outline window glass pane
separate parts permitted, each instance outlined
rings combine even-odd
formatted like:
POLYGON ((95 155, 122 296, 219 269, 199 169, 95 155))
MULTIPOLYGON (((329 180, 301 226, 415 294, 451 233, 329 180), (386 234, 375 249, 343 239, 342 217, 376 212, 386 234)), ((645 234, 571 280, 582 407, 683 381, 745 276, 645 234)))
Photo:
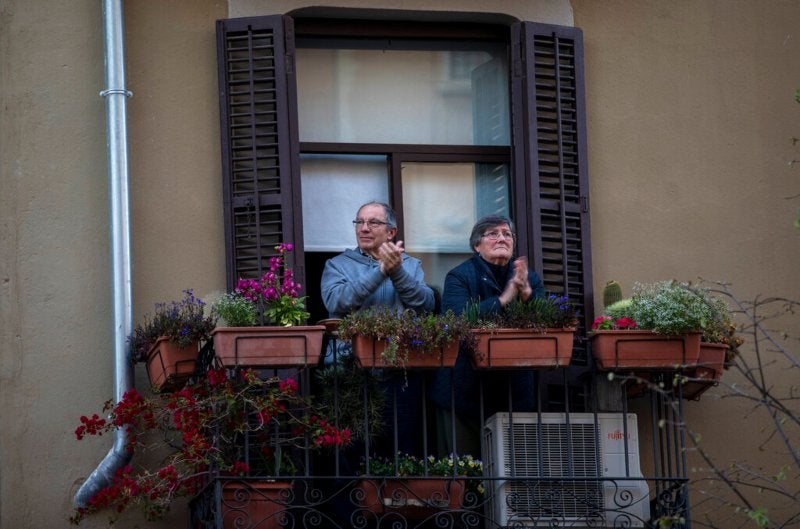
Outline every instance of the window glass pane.
POLYGON ((352 222, 359 207, 366 202, 375 201, 388 202, 389 192, 386 156, 379 155, 336 155, 302 154, 301 159, 301 182, 303 217, 303 232, 306 251, 340 251, 357 246, 352 222))
POLYGON ((478 218, 491 213, 509 215, 509 168, 506 164, 442 163, 402 163, 402 179, 405 247, 410 254, 423 260, 427 282, 443 288, 445 274, 454 266, 470 256, 469 237, 471 229, 478 218))
POLYGON ((505 46, 483 44, 481 49, 439 50, 381 49, 319 49, 298 47, 296 54, 300 140, 306 142, 384 143, 471 145, 509 145, 508 70, 505 46))

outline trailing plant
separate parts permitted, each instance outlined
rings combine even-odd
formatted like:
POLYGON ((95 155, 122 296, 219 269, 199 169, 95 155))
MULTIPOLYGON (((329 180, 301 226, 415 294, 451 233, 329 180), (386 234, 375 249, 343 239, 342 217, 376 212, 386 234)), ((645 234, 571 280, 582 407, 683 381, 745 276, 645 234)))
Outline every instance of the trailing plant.
POLYGON ((347 315, 339 324, 339 337, 345 340, 351 340, 354 336, 359 335, 385 342, 386 346, 382 354, 383 360, 390 364, 403 365, 407 359, 410 352, 435 354, 440 355, 442 348, 454 342, 458 343, 469 336, 469 327, 465 318, 450 310, 441 315, 426 313, 419 314, 409 309, 398 313, 386 306, 376 306, 347 315))
POLYGON ((195 342, 208 340, 210 333, 216 325, 217 318, 212 311, 209 315, 205 314, 206 303, 202 299, 195 297, 192 289, 183 290, 183 298, 179 301, 172 301, 168 303, 159 303, 155 305, 154 313, 146 315, 143 322, 135 327, 128 339, 130 359, 134 362, 146 361, 148 352, 160 337, 164 336, 180 347, 185 347, 195 342))
POLYGON ((576 326, 578 321, 577 314, 574 307, 566 295, 550 294, 540 297, 534 297, 526 302, 516 299, 508 303, 504 308, 493 315, 478 317, 478 303, 474 302, 467 306, 465 313, 467 319, 474 328, 519 328, 526 329, 571 328, 576 326))
POLYGON ((117 405, 107 401, 103 411, 108 413, 107 419, 95 414, 81 417, 75 435, 79 441, 89 435, 101 435, 123 427, 129 434, 126 450, 139 452, 172 450, 151 467, 146 462, 137 468, 127 465, 119 469, 110 484, 99 491, 85 505, 76 509, 71 519, 76 524, 88 515, 108 510, 112 520, 132 506, 141 507, 149 520, 157 519, 167 512, 174 498, 194 495, 212 475, 216 474, 274 476, 292 475, 297 462, 291 457, 292 450, 346 445, 351 441, 348 428, 336 428, 330 418, 308 397, 300 395, 296 380, 273 378, 262 381, 253 370, 243 370, 231 378, 227 370, 210 370, 206 376, 187 385, 179 392, 145 397, 132 388, 117 405))
POLYGON ((320 402, 330 409, 336 410, 336 417, 340 423, 349 425, 353 440, 363 440, 367 431, 367 422, 369 426, 368 436, 372 438, 379 438, 385 431, 384 413, 387 401, 385 385, 375 371, 357 368, 353 356, 342 356, 339 363, 317 370, 316 377, 319 389, 318 394, 320 402), (368 397, 365 403, 365 393, 368 397))

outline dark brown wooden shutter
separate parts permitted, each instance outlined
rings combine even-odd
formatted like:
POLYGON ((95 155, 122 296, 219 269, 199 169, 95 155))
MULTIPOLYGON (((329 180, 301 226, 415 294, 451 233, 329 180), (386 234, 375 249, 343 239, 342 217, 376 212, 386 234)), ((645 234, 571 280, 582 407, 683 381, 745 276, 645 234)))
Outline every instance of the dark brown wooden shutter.
POLYGON ((299 167, 293 58, 294 54, 292 21, 289 17, 270 16, 217 21, 217 30, 224 209, 226 246, 226 264, 228 288, 232 289, 238 278, 258 278, 269 268, 269 257, 275 254, 274 247, 281 242, 295 243, 295 250, 289 264, 295 268, 297 280, 304 284, 302 230, 300 211, 299 167))
MULTIPOLYGON (((593 316, 593 293, 591 271, 587 162, 582 33, 578 28, 547 25, 526 22, 512 26, 512 115, 514 139, 515 209, 520 237, 520 250, 528 255, 550 292, 565 293, 581 311, 584 330, 593 316), (531 215, 525 218, 517 212, 526 211, 531 215)), ((585 351, 582 343, 577 349, 585 351)))

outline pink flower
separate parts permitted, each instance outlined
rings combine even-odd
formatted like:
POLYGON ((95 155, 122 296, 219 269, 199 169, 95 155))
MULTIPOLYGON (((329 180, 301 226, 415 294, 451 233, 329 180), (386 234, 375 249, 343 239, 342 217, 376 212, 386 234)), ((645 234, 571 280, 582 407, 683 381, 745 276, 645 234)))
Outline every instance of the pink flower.
POLYGON ((623 317, 616 320, 614 324, 617 329, 634 329, 637 327, 637 323, 629 317, 623 317))

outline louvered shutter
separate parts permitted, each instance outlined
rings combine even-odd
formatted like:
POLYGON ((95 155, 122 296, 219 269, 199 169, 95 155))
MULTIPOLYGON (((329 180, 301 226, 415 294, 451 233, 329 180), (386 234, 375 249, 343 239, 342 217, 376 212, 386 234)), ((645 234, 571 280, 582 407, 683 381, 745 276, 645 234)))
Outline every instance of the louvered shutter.
MULTIPOLYGON (((528 212, 527 216, 516 214, 520 239, 520 250, 527 254, 541 276, 548 291, 566 293, 581 312, 584 332, 593 314, 588 196, 587 161, 582 36, 581 29, 525 22, 512 26, 512 96, 514 143, 513 167, 516 178, 515 208, 517 212, 528 212)), ((585 345, 580 341, 575 353, 585 352, 585 345)))
POLYGON ((292 22, 289 17, 271 16, 217 21, 217 25, 223 184, 228 289, 233 288, 237 278, 259 278, 269 267, 269 257, 275 254, 274 247, 281 242, 291 242, 296 245, 289 264, 295 269, 297 281, 304 283, 299 181, 296 177, 299 157, 297 147, 295 89, 293 66, 293 37, 292 22))

